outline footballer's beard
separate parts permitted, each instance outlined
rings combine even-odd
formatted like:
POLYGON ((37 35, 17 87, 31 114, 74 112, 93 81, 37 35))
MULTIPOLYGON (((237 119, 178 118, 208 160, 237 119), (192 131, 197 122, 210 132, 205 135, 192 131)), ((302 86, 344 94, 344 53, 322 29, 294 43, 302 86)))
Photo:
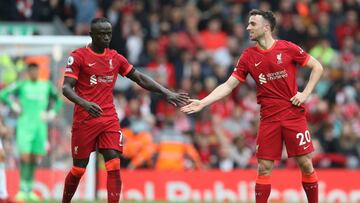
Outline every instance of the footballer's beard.
POLYGON ((253 34, 253 38, 251 40, 256 42, 259 43, 264 39, 265 33, 263 33, 259 34, 255 35, 257 34, 253 34))
POLYGON ((108 41, 104 42, 103 41, 102 46, 105 50, 105 48, 109 48, 110 44, 110 41, 106 42, 108 41))
POLYGON ((92 45, 98 49, 104 50, 103 49, 109 48, 110 42, 109 40, 109 42, 105 41, 99 41, 95 43, 93 42, 92 41, 92 45))

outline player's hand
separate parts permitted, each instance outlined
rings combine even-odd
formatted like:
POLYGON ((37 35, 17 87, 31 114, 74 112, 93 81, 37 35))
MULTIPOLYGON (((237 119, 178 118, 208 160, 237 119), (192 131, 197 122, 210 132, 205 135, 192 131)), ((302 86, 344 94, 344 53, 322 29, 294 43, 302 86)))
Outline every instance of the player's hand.
POLYGON ((95 103, 91 102, 85 102, 82 106, 91 116, 95 117, 99 117, 101 116, 103 111, 102 110, 100 106, 95 103))
POLYGON ((167 95, 166 93, 166 100, 171 104, 174 106, 183 106, 187 104, 188 104, 188 102, 190 98, 187 93, 175 93, 170 91, 167 95))
POLYGON ((195 113, 203 109, 204 107, 204 105, 202 105, 200 100, 195 99, 191 99, 189 100, 191 103, 181 108, 180 111, 188 114, 195 113))
POLYGON ((11 110, 17 114, 18 116, 21 112, 21 107, 20 106, 17 102, 13 102, 15 103, 12 103, 11 108, 11 110))
POLYGON ((302 92, 296 92, 298 93, 289 100, 291 101, 293 105, 298 106, 300 106, 305 102, 309 95, 306 94, 302 92))
POLYGON ((42 112, 40 116, 41 116, 41 119, 46 122, 50 122, 53 121, 56 115, 55 111, 53 110, 49 110, 51 111, 43 112, 42 112))

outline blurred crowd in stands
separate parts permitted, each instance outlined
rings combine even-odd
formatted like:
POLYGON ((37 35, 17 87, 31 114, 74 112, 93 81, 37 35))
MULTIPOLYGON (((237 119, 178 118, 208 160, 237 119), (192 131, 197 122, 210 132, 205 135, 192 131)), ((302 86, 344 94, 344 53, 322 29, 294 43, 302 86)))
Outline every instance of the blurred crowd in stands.
MULTIPOLYGON (((248 11, 254 8, 275 11, 278 23, 275 34, 279 38, 291 41, 301 46, 324 65, 325 72, 316 89, 306 103, 310 130, 316 149, 314 153, 314 166, 321 168, 335 167, 346 168, 360 168, 360 0, 274 0, 268 1, 250 0, 61 0, 19 0, 15 1, 0 1, 0 21, 50 22, 58 17, 75 35, 88 35, 90 19, 100 16, 106 16, 113 25, 113 38, 111 46, 126 57, 136 67, 149 74, 162 84, 174 90, 187 92, 194 98, 203 98, 218 85, 225 81, 232 72, 235 64, 244 49, 252 44, 249 40, 246 29, 248 11)), ((256 84, 250 79, 241 85, 228 97, 197 114, 188 116, 168 104, 157 95, 153 95, 125 79, 118 81, 114 91, 115 104, 125 136, 125 147, 122 164, 129 169, 142 168, 155 168, 161 170, 220 169, 225 171, 237 168, 251 168, 257 166, 254 154, 259 115, 259 107, 256 102, 256 84)), ((71 104, 67 103, 58 119, 51 124, 49 139, 49 155, 43 164, 55 168, 67 168, 71 163, 70 154, 71 104)), ((8 126, 8 142, 11 142, 16 117, 4 106, 0 106, 2 119, 8 126)), ((299 68, 298 73, 299 91, 303 89, 309 74, 308 70, 299 68)), ((277 164, 281 167, 291 168, 296 166, 292 160, 286 160, 286 153, 284 150, 284 159, 277 164)), ((20 68, 19 62, 12 58, 12 68, 20 68)), ((50 71, 60 74, 65 63, 56 69, 50 71)), ((3 68, 9 61, 0 59, 0 67, 3 68)), ((10 156, 8 166, 13 167, 16 163, 10 156)), ((11 145, 4 145, 12 156, 11 145)), ((2 80, 2 86, 9 85, 2 80)))

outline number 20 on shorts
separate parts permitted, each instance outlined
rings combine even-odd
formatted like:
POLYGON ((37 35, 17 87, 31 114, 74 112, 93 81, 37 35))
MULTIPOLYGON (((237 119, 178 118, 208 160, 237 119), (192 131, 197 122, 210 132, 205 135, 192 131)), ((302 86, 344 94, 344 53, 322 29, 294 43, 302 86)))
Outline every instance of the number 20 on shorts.
POLYGON ((306 143, 310 143, 311 141, 310 134, 309 130, 306 130, 305 133, 297 133, 296 135, 296 139, 300 139, 299 144, 299 146, 305 145, 306 143))

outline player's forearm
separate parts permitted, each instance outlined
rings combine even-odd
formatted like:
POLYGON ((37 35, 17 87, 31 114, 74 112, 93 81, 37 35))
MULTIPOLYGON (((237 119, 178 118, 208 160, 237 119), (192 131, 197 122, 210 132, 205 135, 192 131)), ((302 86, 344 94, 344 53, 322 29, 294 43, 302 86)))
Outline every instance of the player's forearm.
POLYGON ((4 103, 8 106, 11 106, 11 100, 9 98, 9 94, 10 96, 11 92, 9 88, 7 88, 1 91, 0 92, 0 101, 4 103))
POLYGON ((310 95, 313 90, 315 87, 315 86, 321 77, 323 71, 323 67, 322 66, 318 61, 313 67, 311 72, 309 80, 303 92, 304 93, 307 95, 310 95))
POLYGON ((59 112, 59 111, 61 108, 63 104, 63 102, 60 96, 58 95, 57 95, 55 100, 55 104, 53 108, 53 109, 56 113, 59 112))
POLYGON ((232 88, 227 85, 225 84, 227 83, 223 83, 216 88, 207 96, 201 100, 201 105, 206 106, 207 106, 223 98, 229 94, 232 90, 232 88))
POLYGON ((151 78, 146 75, 142 74, 139 75, 139 80, 137 81, 136 82, 143 88, 149 91, 158 93, 164 95, 166 95, 170 93, 170 90, 169 90, 158 83, 151 78))
POLYGON ((63 91, 63 95, 72 102, 78 105, 83 106, 83 104, 87 101, 85 100, 76 94, 76 93, 73 88, 67 85, 64 85, 62 89, 63 91))

